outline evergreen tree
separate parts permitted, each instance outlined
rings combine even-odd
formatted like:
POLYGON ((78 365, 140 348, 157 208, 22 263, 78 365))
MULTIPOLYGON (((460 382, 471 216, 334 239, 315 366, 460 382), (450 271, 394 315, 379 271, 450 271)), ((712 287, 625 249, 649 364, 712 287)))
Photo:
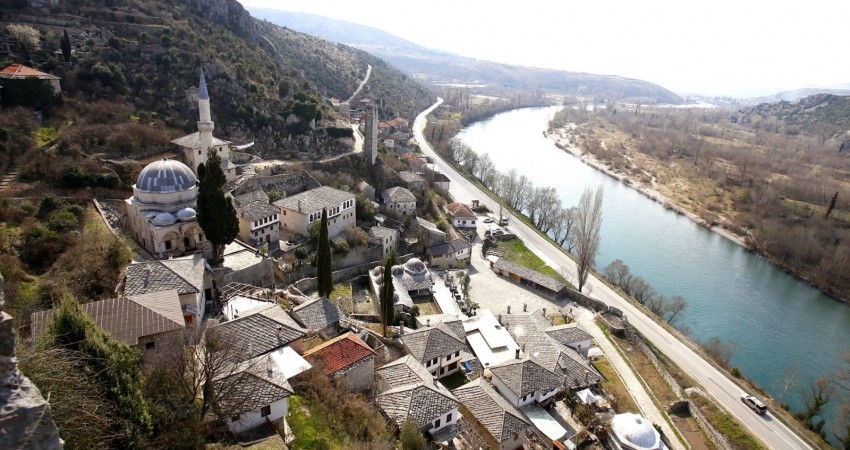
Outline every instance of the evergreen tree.
POLYGON ((387 328, 391 323, 395 313, 394 306, 394 290, 392 280, 392 268, 395 263, 395 254, 393 251, 386 261, 383 274, 383 284, 380 293, 380 304, 383 327, 383 333, 385 337, 387 334, 387 328))
POLYGON ((317 268, 317 286, 318 294, 323 297, 329 297, 333 288, 332 276, 331 257, 327 218, 327 210, 323 209, 319 232, 318 243, 317 268))
POLYGON ((69 36, 67 30, 63 29, 63 34, 60 39, 60 45, 63 58, 66 63, 71 61, 71 45, 69 36))
POLYGON ((226 182, 226 177, 221 168, 221 160, 216 151, 211 148, 206 164, 201 164, 198 169, 199 181, 199 192, 197 202, 197 218, 199 223, 212 247, 213 252, 211 261, 215 263, 221 261, 225 245, 232 243, 239 231, 239 224, 235 209, 232 203, 232 199, 224 195, 223 188, 226 182))
POLYGON ((142 393, 142 380, 139 367, 140 361, 139 352, 117 341, 108 334, 99 329, 81 309, 78 302, 73 297, 65 297, 54 310, 53 319, 49 328, 49 346, 71 351, 80 354, 85 365, 85 371, 90 379, 94 381, 103 397, 115 405, 120 420, 113 422, 115 427, 114 434, 122 436, 121 447, 129 449, 143 448, 145 440, 151 431, 151 418, 147 404, 142 393))

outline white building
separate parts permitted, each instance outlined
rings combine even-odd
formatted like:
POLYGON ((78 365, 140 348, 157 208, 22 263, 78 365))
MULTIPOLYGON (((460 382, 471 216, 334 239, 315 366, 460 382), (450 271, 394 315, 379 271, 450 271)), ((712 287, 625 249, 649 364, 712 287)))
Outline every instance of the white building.
POLYGON ((453 203, 445 206, 447 217, 455 228, 472 228, 472 229, 476 228, 476 221, 477 217, 467 205, 460 203, 453 203))
POLYGON ((231 142, 213 137, 214 123, 211 119, 210 100, 203 71, 201 69, 198 91, 199 120, 197 124, 199 131, 171 141, 173 143, 179 146, 184 155, 184 159, 196 175, 200 163, 206 163, 210 149, 215 149, 221 160, 221 167, 229 181, 236 177, 236 168, 230 161, 230 150, 231 142))
MULTIPOLYGON (((495 388, 514 406, 521 407, 532 403, 545 404, 562 388, 562 378, 555 373, 543 367, 528 355, 521 355, 519 348, 515 352, 515 358, 489 368, 493 376, 492 381, 495 388)), ((529 351, 534 352, 531 348, 529 351)))
POLYGON ((266 246, 270 250, 275 250, 279 248, 280 232, 279 209, 269 203, 269 198, 263 191, 260 190, 234 197, 234 204, 239 222, 239 238, 253 246, 258 247, 266 246))
POLYGON ((329 187, 322 186, 277 201, 272 204, 280 210, 281 231, 293 233, 304 236, 309 236, 312 224, 321 220, 323 210, 327 210, 328 218, 328 230, 329 238, 333 239, 343 231, 356 225, 356 219, 355 208, 356 198, 354 194, 329 187))
POLYGON ((133 196, 125 201, 130 233, 145 250, 160 258, 178 256, 203 250, 205 243, 204 233, 197 221, 195 208, 198 194, 197 178, 190 168, 176 160, 159 160, 148 165, 141 171, 133 188, 133 196))

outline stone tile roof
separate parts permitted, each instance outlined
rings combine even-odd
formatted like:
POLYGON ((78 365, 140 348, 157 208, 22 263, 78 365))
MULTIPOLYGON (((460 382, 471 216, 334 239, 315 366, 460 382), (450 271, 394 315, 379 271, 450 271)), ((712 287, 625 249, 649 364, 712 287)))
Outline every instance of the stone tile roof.
POLYGON ((274 361, 268 356, 263 356, 244 362, 237 371, 218 378, 214 381, 216 402, 223 412, 229 415, 235 415, 257 410, 292 395, 294 392, 291 386, 280 370, 276 368, 274 361))
POLYGON ((399 284, 409 291, 425 289, 430 289, 433 285, 433 281, 430 272, 421 260, 417 258, 412 258, 402 265, 396 265, 391 268, 394 282, 398 280, 399 284))
POLYGON ((530 393, 537 391, 548 391, 561 386, 561 377, 555 373, 542 366, 534 359, 526 356, 520 359, 514 359, 506 361, 500 364, 489 368, 494 377, 498 377, 513 394, 520 398, 530 393))
POLYGON ((564 345, 568 345, 579 342, 590 340, 593 339, 591 335, 580 327, 577 323, 572 323, 548 328, 545 330, 546 334, 558 342, 564 345))
POLYGON ((420 182, 425 182, 424 178, 417 174, 413 172, 409 171, 399 171, 399 175, 402 180, 407 183, 420 182))
POLYGON ((401 337, 402 343, 410 355, 420 362, 424 363, 435 358, 452 354, 458 351, 467 349, 464 341, 458 338, 454 331, 443 323, 440 323, 435 326, 421 328, 412 332, 407 333, 401 337))
POLYGON ((236 206, 250 203, 258 201, 269 203, 269 196, 263 191, 258 189, 233 197, 233 202, 236 206))
MULTIPOLYGON (((200 132, 196 132, 173 140, 170 142, 182 147, 194 149, 201 149, 200 132)), ((220 139, 213 136, 212 139, 212 146, 215 147, 226 145, 230 145, 232 142, 220 139)))
POLYGON ((458 407, 459 403, 455 396, 437 381, 433 379, 427 370, 409 355, 388 364, 376 370, 376 374, 391 387, 376 397, 376 402, 384 414, 400 426, 409 419, 413 420, 421 429, 437 418, 445 415, 458 407))
POLYGON ((124 295, 131 296, 170 290, 177 290, 179 295, 203 292, 203 281, 205 270, 205 262, 201 252, 190 256, 165 260, 157 260, 131 264, 126 268, 122 290, 124 295))
POLYGON ((356 198, 354 194, 326 186, 321 186, 284 198, 273 203, 276 207, 300 212, 305 214, 339 206, 343 201, 356 198), (303 201, 302 210, 299 211, 299 201, 303 201))
POLYGON ((394 237, 398 232, 397 230, 390 228, 383 227, 379 226, 374 226, 370 228, 369 233, 370 236, 383 240, 383 239, 390 238, 394 237))
POLYGON ((274 206, 266 202, 258 201, 242 204, 236 207, 238 214, 243 218, 249 221, 258 221, 275 215, 280 214, 280 210, 274 206))
POLYGON ((341 314, 337 306, 324 297, 306 302, 296 307, 291 311, 292 317, 304 327, 311 331, 321 330, 338 323, 340 319, 341 314))
POLYGON ((494 269, 501 269, 520 276, 524 279, 531 281, 552 291, 559 292, 567 286, 564 283, 534 270, 524 267, 509 261, 504 258, 499 258, 494 265, 494 269))
POLYGON ((534 312, 503 314, 502 319, 505 327, 520 346, 525 349, 532 358, 544 367, 564 378, 567 385, 573 387, 584 387, 601 381, 601 376, 578 352, 557 341, 546 333, 547 329, 552 328, 550 322, 543 316, 542 311, 538 310, 534 312))
POLYGON ((502 442, 513 439, 515 433, 523 433, 530 425, 521 412, 506 400, 483 378, 479 378, 471 382, 457 388, 453 392, 458 399, 497 441, 502 442))
POLYGON ((311 349, 304 353, 304 357, 308 359, 316 358, 322 361, 325 373, 330 376, 333 376, 339 372, 343 372, 375 357, 376 353, 364 342, 351 332, 349 332, 311 349))
POLYGON ((306 336, 306 330, 302 329, 279 305, 275 304, 270 306, 262 306, 242 314, 239 318, 219 324, 215 328, 225 333, 233 343, 245 349, 246 359, 265 354, 269 352, 306 336))
POLYGON ((421 315, 416 317, 416 321, 420 329, 428 325, 428 321, 430 320, 430 326, 435 327, 442 323, 451 330, 458 339, 465 341, 465 332, 463 322, 463 318, 452 314, 434 314, 430 315, 421 315))
POLYGON ((454 240, 444 243, 430 247, 429 250, 432 255, 444 255, 457 252, 471 248, 469 242, 464 239, 454 239, 454 240))
POLYGON ((445 233, 438 228, 437 225, 424 219, 417 217, 417 222, 419 226, 433 232, 437 232, 445 234, 445 233))
MULTIPOLYGON (((132 346, 138 345, 138 338, 176 330, 184 328, 185 324, 177 291, 171 290, 155 292, 131 297, 123 297, 88 303, 80 305, 81 309, 95 324, 99 328, 105 331, 124 344, 132 346)), ((37 311, 32 314, 32 335, 36 339, 46 333, 53 318, 53 310, 37 311)))
POLYGON ((396 186, 384 190, 380 193, 384 203, 414 202, 417 200, 415 196, 409 189, 402 187, 396 186))
POLYGON ((455 202, 457 203, 446 204, 445 208, 447 212, 451 217, 458 218, 470 218, 475 220, 476 216, 468 206, 462 203, 455 202))

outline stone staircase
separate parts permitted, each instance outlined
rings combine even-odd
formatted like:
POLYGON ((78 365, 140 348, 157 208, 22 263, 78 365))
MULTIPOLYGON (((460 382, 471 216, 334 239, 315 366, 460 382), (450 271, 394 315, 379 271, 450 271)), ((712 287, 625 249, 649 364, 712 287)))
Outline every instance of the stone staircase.
POLYGON ((10 166, 9 171, 0 178, 0 192, 6 190, 14 181, 18 175, 18 171, 17 166, 18 165, 14 164, 10 166))

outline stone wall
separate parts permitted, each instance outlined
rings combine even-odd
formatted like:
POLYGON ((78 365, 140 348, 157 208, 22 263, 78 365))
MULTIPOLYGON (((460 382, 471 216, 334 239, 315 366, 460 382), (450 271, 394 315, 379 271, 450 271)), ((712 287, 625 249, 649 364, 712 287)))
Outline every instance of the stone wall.
POLYGON ((232 194, 236 196, 257 190, 275 189, 287 196, 294 195, 321 186, 306 170, 301 170, 296 172, 285 174, 266 176, 258 176, 246 180, 233 190, 232 194))
POLYGON ((0 448, 5 449, 32 448, 52 450, 62 448, 63 444, 56 426, 52 420, 50 407, 34 384, 17 369, 15 355, 15 338, 12 317, 2 311, 4 303, 3 287, 3 278, 0 274, 0 423, 2 427, 0 434, 0 448))

